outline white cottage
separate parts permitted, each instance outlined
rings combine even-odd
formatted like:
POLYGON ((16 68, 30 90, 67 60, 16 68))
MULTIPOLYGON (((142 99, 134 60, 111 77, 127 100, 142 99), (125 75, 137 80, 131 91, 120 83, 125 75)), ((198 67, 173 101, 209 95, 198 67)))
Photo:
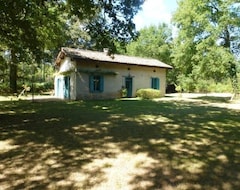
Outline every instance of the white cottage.
POLYGON ((121 97, 121 93, 122 89, 126 89, 127 93, 127 97, 134 97, 137 90, 144 88, 152 88, 160 90, 163 95, 165 94, 166 80, 166 73, 167 69, 171 69, 172 67, 158 60, 154 59, 143 58, 121 55, 111 54, 106 50, 103 52, 99 52, 79 49, 67 48, 62 48, 57 57, 56 62, 57 72, 55 78, 55 96, 59 98, 75 100, 80 99, 102 99, 117 98, 121 97))

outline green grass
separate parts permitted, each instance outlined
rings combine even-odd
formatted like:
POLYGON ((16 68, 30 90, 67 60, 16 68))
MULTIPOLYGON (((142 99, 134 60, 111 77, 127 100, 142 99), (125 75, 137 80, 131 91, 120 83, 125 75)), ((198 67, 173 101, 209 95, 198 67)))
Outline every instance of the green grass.
POLYGON ((58 101, 54 102, 6 101, 0 102, 0 172, 0 186, 4 189, 123 189, 230 189, 240 189, 240 111, 202 105, 198 102, 187 102, 173 101, 169 102, 144 100, 110 100, 108 101, 82 101, 66 102, 58 101))

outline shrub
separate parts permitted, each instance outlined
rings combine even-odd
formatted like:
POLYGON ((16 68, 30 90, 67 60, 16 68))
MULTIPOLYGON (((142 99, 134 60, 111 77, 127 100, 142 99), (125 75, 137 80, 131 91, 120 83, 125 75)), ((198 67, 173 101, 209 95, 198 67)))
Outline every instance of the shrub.
POLYGON ((138 91, 137 89, 136 96, 144 99, 151 99, 158 98, 162 97, 162 95, 160 91, 161 90, 151 89, 139 89, 138 91))
POLYGON ((122 87, 120 91, 121 96, 122 98, 127 97, 127 89, 123 87, 122 87))
POLYGON ((209 88, 210 86, 210 81, 204 80, 199 79, 196 83, 196 87, 195 92, 202 93, 207 93, 211 91, 211 88, 209 88))
POLYGON ((1 95, 10 93, 9 84, 5 82, 0 82, 0 93, 1 95))
POLYGON ((41 83, 35 83, 34 86, 34 91, 37 92, 46 92, 53 89, 54 87, 54 86, 53 82, 45 82, 41 83))
POLYGON ((191 76, 188 76, 180 75, 178 79, 178 87, 179 85, 181 89, 180 89, 176 91, 180 92, 180 90, 186 92, 194 92, 196 87, 196 85, 195 87, 196 83, 191 76))

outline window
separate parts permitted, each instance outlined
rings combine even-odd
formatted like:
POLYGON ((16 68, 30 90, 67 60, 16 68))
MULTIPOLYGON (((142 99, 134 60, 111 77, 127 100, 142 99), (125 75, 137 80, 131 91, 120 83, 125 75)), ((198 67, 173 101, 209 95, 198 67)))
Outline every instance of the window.
POLYGON ((103 92, 104 86, 104 80, 103 76, 97 75, 92 75, 90 76, 89 77, 89 86, 90 92, 103 92))
POLYGON ((160 82, 159 78, 151 78, 151 88, 156 89, 160 89, 160 82))

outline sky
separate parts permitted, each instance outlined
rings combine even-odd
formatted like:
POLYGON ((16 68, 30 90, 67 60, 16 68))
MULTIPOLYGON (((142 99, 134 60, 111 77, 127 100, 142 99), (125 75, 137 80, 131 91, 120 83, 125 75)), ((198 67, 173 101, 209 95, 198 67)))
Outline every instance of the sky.
POLYGON ((164 22, 168 24, 170 24, 172 14, 177 8, 177 0, 145 0, 145 1, 142 7, 142 10, 138 12, 139 13, 135 16, 134 21, 137 30, 139 30, 150 25, 157 25, 164 22))

